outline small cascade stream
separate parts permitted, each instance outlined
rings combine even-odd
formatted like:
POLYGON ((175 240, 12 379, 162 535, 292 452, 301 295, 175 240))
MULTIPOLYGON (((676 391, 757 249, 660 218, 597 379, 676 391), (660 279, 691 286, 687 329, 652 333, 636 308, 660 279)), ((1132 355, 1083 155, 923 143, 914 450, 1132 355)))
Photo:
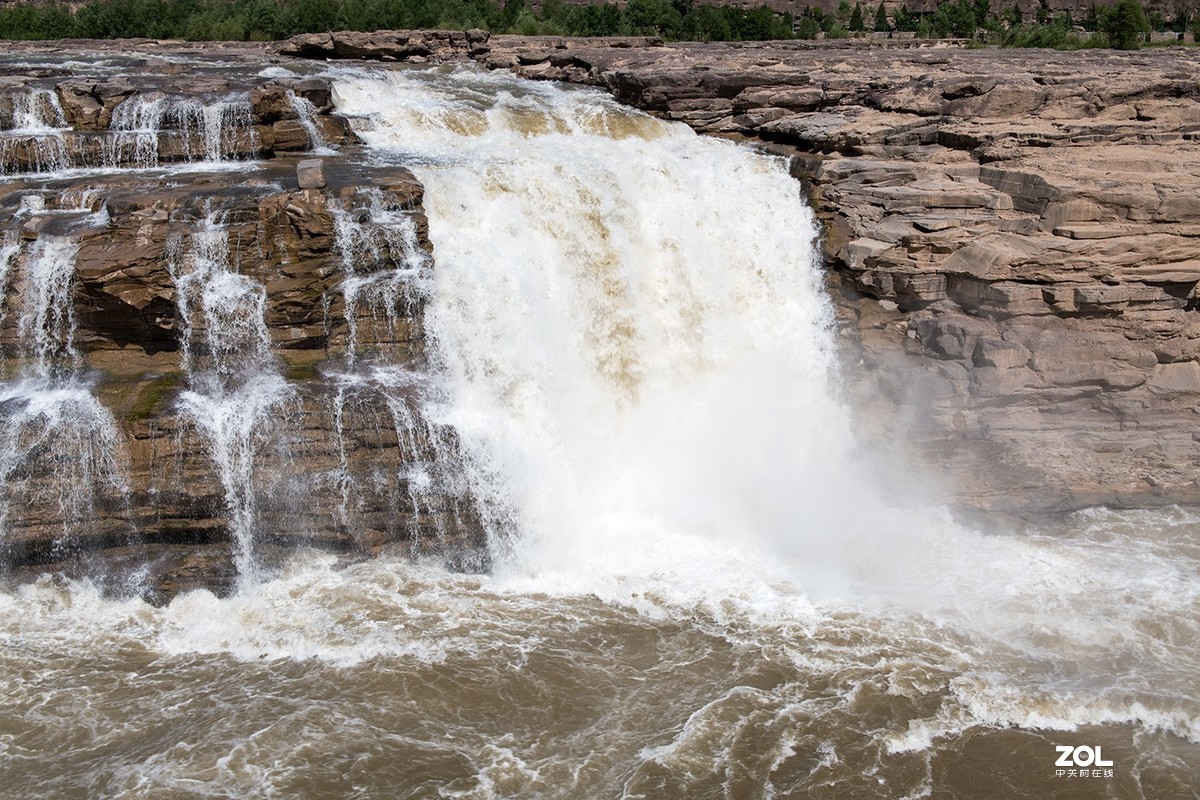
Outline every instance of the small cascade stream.
POLYGON ((350 209, 338 202, 330 204, 343 272, 341 288, 347 333, 346 370, 330 375, 336 387, 333 410, 340 462, 336 478, 341 491, 340 518, 349 529, 354 527, 353 515, 363 492, 347 459, 347 420, 367 420, 383 439, 380 426, 390 423, 397 447, 397 460, 390 471, 378 475, 375 490, 395 493, 390 505, 407 509, 408 537, 446 540, 451 527, 462 525, 461 500, 467 493, 451 428, 438 416, 444 414, 444 396, 425 369, 392 364, 386 354, 398 340, 411 339, 424 333, 416 326, 419 312, 431 288, 433 260, 420 244, 410 209, 390 205, 379 189, 367 189, 356 199, 360 202, 350 209))
POLYGON ((287 94, 289 101, 297 113, 297 120, 308 135, 311 152, 315 155, 327 155, 334 152, 329 146, 319 129, 316 120, 316 108, 311 101, 298 95, 293 91, 289 90, 287 94))
POLYGON ((184 161, 218 164, 228 160, 237 152, 239 143, 252 152, 258 147, 249 103, 243 100, 225 98, 206 103, 190 98, 173 98, 157 92, 133 96, 117 105, 113 113, 110 131, 103 145, 103 166, 110 168, 126 166, 145 169, 159 167, 162 143, 174 141, 184 161))
POLYGON ((255 470, 256 457, 266 442, 277 442, 285 435, 287 411, 295 389, 280 375, 269 349, 270 339, 264 318, 266 295, 264 286, 236 271, 236 253, 231 253, 228 234, 216 213, 211 213, 190 235, 186 252, 178 253, 171 269, 176 282, 184 366, 190 388, 180 396, 180 407, 202 438, 223 487, 239 583, 248 586, 256 582, 255 537, 258 530, 257 499, 265 481, 255 470))
POLYGON ((68 128, 65 116, 58 97, 53 91, 33 88, 14 95, 10 125, 0 132, 0 171, 8 169, 8 165, 17 161, 28 163, 33 172, 55 172, 65 169, 70 165, 64 135, 68 128))
MULTIPOLYGON (((119 514, 128 494, 123 438, 110 411, 94 395, 88 378, 79 372, 80 360, 75 341, 77 323, 73 312, 74 268, 79 243, 71 236, 42 234, 23 250, 17 237, 6 237, 0 249, 0 287, 20 286, 20 301, 16 329, 19 345, 15 370, 0 383, 0 517, 0 551, 9 545, 6 534, 14 506, 56 509, 61 531, 55 541, 61 555, 68 556, 75 537, 96 523, 100 504, 107 503, 109 514, 119 514)), ((87 207, 79 215, 82 221, 88 221, 87 207)))
POLYGON ((397 327, 401 320, 413 318, 420 304, 430 291, 433 261, 419 243, 414 222, 404 209, 388 208, 381 192, 376 189, 367 192, 367 204, 356 213, 335 202, 331 206, 344 276, 342 287, 345 320, 348 327, 348 363, 353 366, 363 345, 377 349, 385 338, 397 336, 397 327), (368 316, 370 330, 364 334, 359 331, 363 316, 368 316), (374 267, 369 271, 364 271, 365 264, 374 267), (369 341, 360 342, 360 337, 365 335, 369 341), (383 269, 373 268, 382 263, 383 269))
MULTIPOLYGON (((52 174, 81 169, 154 169, 169 161, 213 167, 255 155, 260 149, 250 102, 236 95, 205 100, 150 91, 134 94, 115 105, 106 131, 77 133, 68 124, 56 92, 43 89, 31 89, 15 96, 10 125, 5 127, 0 119, 0 174, 52 174), (88 141, 98 141, 98 147, 90 147, 88 141)), ((313 108, 304 98, 296 97, 294 104, 303 124, 310 129, 313 144, 323 146, 313 118, 313 108)))

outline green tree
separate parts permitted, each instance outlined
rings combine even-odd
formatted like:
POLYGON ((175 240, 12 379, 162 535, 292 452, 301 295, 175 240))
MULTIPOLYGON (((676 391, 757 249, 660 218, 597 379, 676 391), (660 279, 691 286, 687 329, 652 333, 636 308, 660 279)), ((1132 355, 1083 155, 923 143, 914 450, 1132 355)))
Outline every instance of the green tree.
POLYGON ((917 30, 919 19, 918 15, 911 13, 905 4, 895 12, 895 27, 897 31, 910 32, 914 32, 917 30))
POLYGON ((821 30, 821 26, 816 18, 804 12, 797 22, 795 28, 795 36, 800 39, 808 40, 815 39, 817 35, 821 30))
POLYGON ((951 2, 943 0, 932 15, 927 15, 928 19, 922 19, 925 29, 934 36, 941 38, 952 36, 964 38, 968 38, 974 35, 977 26, 975 8, 974 3, 969 0, 955 0, 951 2))
POLYGON ((888 20, 887 14, 882 0, 876 10, 874 24, 874 31, 879 32, 887 32, 891 30, 888 20))
POLYGON ((656 0, 630 0, 624 9, 623 20, 623 27, 627 33, 635 35, 652 35, 658 33, 658 22, 661 15, 661 10, 656 0))
POLYGON ((987 26, 990 16, 990 0, 974 0, 974 14, 976 23, 976 27, 983 27, 987 26))
POLYGON ((1106 37, 1111 48, 1125 50, 1137 49, 1143 36, 1149 28, 1146 16, 1138 0, 1119 0, 1114 6, 1102 8, 1099 13, 1099 29, 1106 37))
POLYGON ((865 23, 861 7, 861 3, 856 3, 854 7, 850 18, 849 25, 850 30, 856 32, 861 32, 865 30, 865 23))

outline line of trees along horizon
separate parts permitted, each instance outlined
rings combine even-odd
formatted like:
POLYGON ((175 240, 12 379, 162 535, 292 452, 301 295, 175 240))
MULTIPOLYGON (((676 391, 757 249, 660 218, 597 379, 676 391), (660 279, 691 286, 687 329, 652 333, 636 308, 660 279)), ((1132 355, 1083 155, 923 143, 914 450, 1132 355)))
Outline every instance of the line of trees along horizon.
POLYGON ((576 36, 655 35, 669 41, 722 41, 830 38, 846 38, 860 33, 897 31, 927 38, 961 37, 1001 46, 1136 48, 1150 29, 1194 30, 1197 26, 1195 11, 1181 8, 1172 20, 1157 11, 1146 14, 1138 0, 1117 0, 1111 5, 1092 5, 1086 16, 1074 21, 1068 13, 1053 14, 1044 0, 1031 20, 1025 18, 1016 3, 992 5, 991 0, 940 0, 935 11, 920 14, 903 5, 889 14, 882 1, 875 8, 843 0, 832 14, 812 5, 796 16, 775 13, 768 7, 713 6, 692 0, 629 0, 623 8, 611 3, 572 4, 561 0, 545 0, 537 10, 522 0, 96 0, 74 9, 64 4, 19 4, 0 9, 0 39, 127 38, 176 39, 199 41, 272 41, 303 33, 348 30, 362 31, 429 28, 460 29, 480 28, 498 33, 541 34, 576 36), (1078 26, 1094 35, 1079 37, 1078 26))

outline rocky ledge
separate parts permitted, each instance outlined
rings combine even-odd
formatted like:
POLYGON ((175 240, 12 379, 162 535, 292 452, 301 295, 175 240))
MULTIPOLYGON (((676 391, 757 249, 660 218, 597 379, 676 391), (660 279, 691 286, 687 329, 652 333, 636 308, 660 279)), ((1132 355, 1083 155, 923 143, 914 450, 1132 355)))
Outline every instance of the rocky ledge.
POLYGON ((420 182, 403 166, 368 166, 345 119, 333 112, 329 81, 302 77, 262 78, 261 49, 242 72, 225 62, 181 68, 170 59, 118 59, 108 72, 69 64, 15 69, 0 78, 0 388, 0 573, 21 579, 50 568, 126 582, 158 600, 199 585, 225 591, 250 563, 265 566, 297 544, 368 554, 387 549, 448 555, 465 567, 481 552, 481 529, 456 469, 453 431, 423 416, 437 388, 428 380, 423 325, 425 292, 433 264, 420 182))
MULTIPOLYGON (((861 46, 802 43, 678 44, 633 39, 601 40, 500 36, 443 54, 521 75, 601 87, 622 101, 707 134, 752 140, 787 158, 825 226, 823 245, 848 357, 847 379, 864 434, 928 458, 970 507, 1023 513, 1067 510, 1089 505, 1134 506, 1200 502, 1200 315, 1200 66, 1189 51, 1176 48, 1130 53, 861 46)), ((375 56, 360 38, 355 56, 375 56)), ((295 41, 284 51, 305 53, 295 41)))

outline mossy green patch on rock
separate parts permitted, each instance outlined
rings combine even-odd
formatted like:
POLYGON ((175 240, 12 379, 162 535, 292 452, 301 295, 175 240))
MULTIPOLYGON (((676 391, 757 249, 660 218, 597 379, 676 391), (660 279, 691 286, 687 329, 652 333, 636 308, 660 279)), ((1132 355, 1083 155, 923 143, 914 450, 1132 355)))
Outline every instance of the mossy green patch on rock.
POLYGON ((318 375, 317 362, 313 361, 301 362, 294 363, 290 361, 285 361, 285 368, 284 373, 286 378, 291 381, 299 382, 312 380, 318 375))
POLYGON ((145 383, 138 394, 136 399, 126 415, 126 423, 135 424, 145 422, 151 418, 159 408, 163 400, 179 386, 183 379, 183 374, 179 372, 174 372, 161 375, 145 383))

